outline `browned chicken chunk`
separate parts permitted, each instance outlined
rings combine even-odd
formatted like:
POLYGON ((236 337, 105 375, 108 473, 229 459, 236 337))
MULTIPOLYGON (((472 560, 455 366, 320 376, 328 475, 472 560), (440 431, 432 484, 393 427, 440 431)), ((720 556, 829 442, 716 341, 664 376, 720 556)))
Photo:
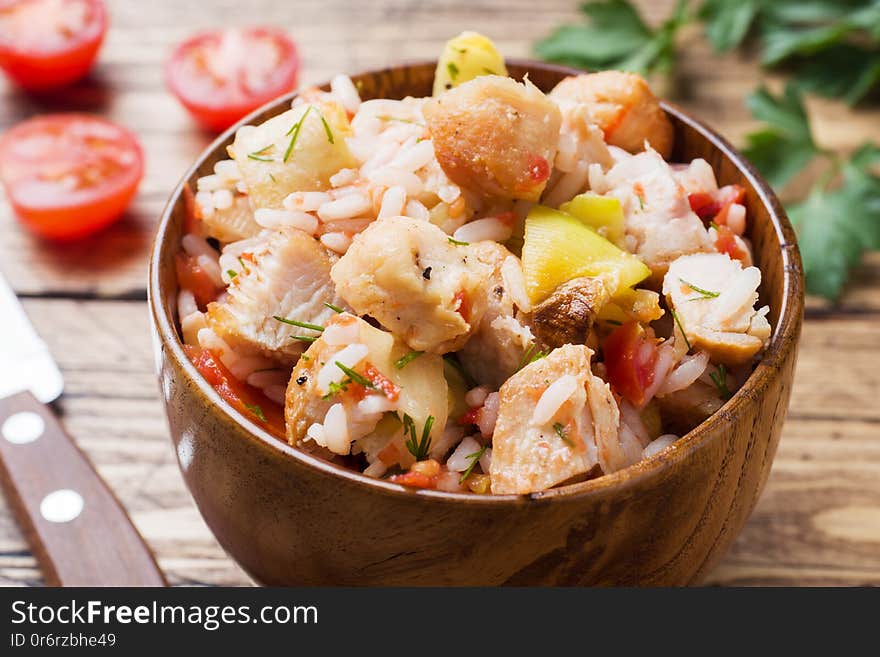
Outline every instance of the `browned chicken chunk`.
POLYGON ((531 328, 536 337, 548 347, 555 348, 567 344, 586 344, 595 319, 598 312, 608 299, 608 293, 600 279, 588 277, 579 277, 560 285, 545 301, 534 307, 531 328))
POLYGON ((561 115, 558 107, 530 82, 520 84, 509 78, 497 76, 482 76, 452 89, 429 101, 423 109, 438 161, 449 178, 460 185, 488 197, 508 197, 537 201, 546 186, 555 157, 561 122, 561 115))

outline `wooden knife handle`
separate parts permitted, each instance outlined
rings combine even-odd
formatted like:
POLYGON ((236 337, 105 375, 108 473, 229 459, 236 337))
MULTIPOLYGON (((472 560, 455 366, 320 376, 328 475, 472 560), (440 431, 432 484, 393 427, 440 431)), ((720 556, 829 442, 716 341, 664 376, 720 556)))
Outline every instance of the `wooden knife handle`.
POLYGON ((118 501, 71 438, 64 430, 50 408, 42 404, 28 391, 0 400, 0 478, 11 506, 42 568, 47 585, 56 586, 163 586, 167 584, 147 546, 118 501))

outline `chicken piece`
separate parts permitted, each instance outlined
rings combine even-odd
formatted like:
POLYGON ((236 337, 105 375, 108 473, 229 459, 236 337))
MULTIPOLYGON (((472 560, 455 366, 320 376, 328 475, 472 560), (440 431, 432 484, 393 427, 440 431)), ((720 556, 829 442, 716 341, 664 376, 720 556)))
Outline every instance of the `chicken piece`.
POLYGON ((658 286, 670 263, 682 255, 713 251, 713 241, 699 217, 691 210, 686 191, 676 178, 672 169, 659 153, 650 148, 636 156, 625 156, 604 175, 597 167, 591 167, 590 174, 591 187, 594 192, 615 197, 620 201, 625 217, 624 227, 628 246, 652 271, 652 281, 658 286))
POLYGON ((340 313, 330 318, 319 338, 314 341, 295 366, 286 393, 285 415, 288 439, 291 444, 311 440, 337 454, 349 454, 352 442, 368 440, 357 448, 367 453, 369 459, 381 458, 386 466, 396 464, 407 467, 415 461, 405 448, 401 420, 405 415, 411 417, 420 437, 427 423, 432 441, 439 442, 446 424, 448 388, 443 373, 443 362, 441 356, 425 354, 398 368, 396 364, 410 349, 390 334, 349 313, 340 313), (386 422, 376 434, 377 427, 386 413, 397 414, 397 427, 389 428, 386 422))
POLYGON ((535 340, 529 327, 522 322, 515 305, 504 271, 508 267, 521 268, 520 261, 502 245, 489 240, 473 244, 471 248, 479 261, 492 268, 492 273, 486 280, 479 293, 485 297, 486 310, 478 327, 459 352, 460 361, 468 374, 478 383, 496 391, 519 367, 527 352, 533 345, 535 340))
POLYGON ((770 336, 771 328, 766 316, 769 310, 767 305, 756 311, 754 307, 758 300, 757 289, 761 280, 760 270, 755 267, 744 267, 724 253, 686 255, 672 263, 664 279, 663 292, 676 315, 681 328, 693 348, 707 350, 713 362, 733 366, 746 363, 763 348, 770 336))
POLYGON ((234 142, 228 149, 230 156, 234 158, 246 185, 253 208, 282 208, 284 198, 292 192, 330 189, 329 178, 341 169, 356 166, 356 162, 349 149, 344 138, 352 132, 345 111, 338 103, 323 103, 301 104, 256 126, 244 126, 237 131, 234 142))
POLYGON ((699 381, 692 385, 664 396, 656 398, 665 430, 682 436, 689 432, 721 408, 724 402, 715 387, 699 381))
POLYGON ((543 490, 586 474, 598 463, 606 473, 625 467, 632 462, 624 452, 619 440, 619 410, 608 385, 590 372, 590 361, 593 352, 586 346, 567 345, 553 351, 547 356, 528 365, 508 380, 500 389, 500 407, 493 437, 493 447, 490 471, 492 492, 496 494, 523 494, 543 490))
POLYGON ((555 157, 561 121, 560 109, 527 79, 523 85, 507 77, 488 75, 482 76, 449 90, 424 104, 423 112, 433 143, 438 162, 452 181, 486 197, 502 197, 537 201, 545 188, 555 157))
POLYGON ((223 243, 228 243, 256 236, 263 228, 256 223, 248 195, 236 194, 230 207, 221 209, 216 208, 211 212, 203 214, 201 218, 207 236, 213 237, 223 243))
POLYGON ((594 321, 599 311, 610 298, 602 281, 598 278, 578 277, 560 285, 548 298, 533 309, 531 328, 537 338, 544 344, 552 348, 560 347, 565 344, 587 344, 594 321))
POLYGON ((673 141, 673 127, 645 80, 637 74, 618 71, 604 71, 596 73, 578 75, 565 78, 548 94, 555 100, 568 100, 583 104, 588 108, 590 120, 602 129, 607 143, 634 153, 643 151, 646 141, 665 158, 670 157, 673 141))
POLYGON ((302 352, 304 343, 291 338, 295 336, 315 335, 314 331, 290 325, 274 319, 275 316, 321 326, 334 312, 324 304, 342 305, 329 276, 334 257, 316 240, 302 231, 289 228, 267 234, 265 239, 255 239, 254 251, 241 254, 241 268, 230 283, 225 298, 208 306, 207 316, 210 327, 231 346, 241 353, 267 355, 286 363, 291 362, 302 352))
POLYGON ((477 258, 469 245, 454 245, 443 231, 429 222, 403 217, 390 217, 375 221, 356 237, 346 253, 332 269, 331 276, 337 287, 338 294, 360 315, 369 315, 406 342, 412 349, 440 354, 458 350, 481 320, 486 306, 484 295, 478 294, 492 270, 477 258))

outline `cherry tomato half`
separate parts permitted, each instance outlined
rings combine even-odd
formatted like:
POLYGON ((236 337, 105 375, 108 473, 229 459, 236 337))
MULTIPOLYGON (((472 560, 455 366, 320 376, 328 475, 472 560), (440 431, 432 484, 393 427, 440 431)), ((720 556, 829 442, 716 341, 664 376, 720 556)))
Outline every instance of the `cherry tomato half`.
POLYGON ((614 391, 638 406, 644 402, 646 389, 653 383, 656 362, 658 356, 656 343, 648 336, 644 328, 636 321, 630 321, 617 328, 609 334, 603 346, 604 361, 610 383, 614 391))
POLYGON ((37 91, 68 85, 83 77, 91 69, 107 29, 107 14, 102 0, 0 0, 0 65, 9 77, 25 89, 37 91))
POLYGON ((117 219, 130 204, 143 174, 143 154, 135 136, 126 129, 102 118, 84 114, 50 114, 26 120, 13 128, 0 138, 0 177, 10 203, 22 222, 43 236, 55 239, 72 239, 97 231, 117 219))
POLYGON ((299 69, 299 61, 295 44, 283 32, 271 28, 255 27, 242 29, 230 29, 199 34, 181 44, 175 49, 166 66, 166 81, 172 92, 202 125, 213 130, 225 129, 250 112, 278 96, 295 88, 299 69))

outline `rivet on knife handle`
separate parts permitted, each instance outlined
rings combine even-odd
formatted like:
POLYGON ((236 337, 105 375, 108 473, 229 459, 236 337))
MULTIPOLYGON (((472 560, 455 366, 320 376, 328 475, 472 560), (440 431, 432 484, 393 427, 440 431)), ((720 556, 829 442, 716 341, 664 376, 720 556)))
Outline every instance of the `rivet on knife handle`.
POLYGON ((41 566, 48 585, 75 586, 165 586, 166 582, 151 553, 127 515, 85 456, 66 433, 50 409, 42 404, 28 391, 0 400, 0 478, 11 506, 41 566))

